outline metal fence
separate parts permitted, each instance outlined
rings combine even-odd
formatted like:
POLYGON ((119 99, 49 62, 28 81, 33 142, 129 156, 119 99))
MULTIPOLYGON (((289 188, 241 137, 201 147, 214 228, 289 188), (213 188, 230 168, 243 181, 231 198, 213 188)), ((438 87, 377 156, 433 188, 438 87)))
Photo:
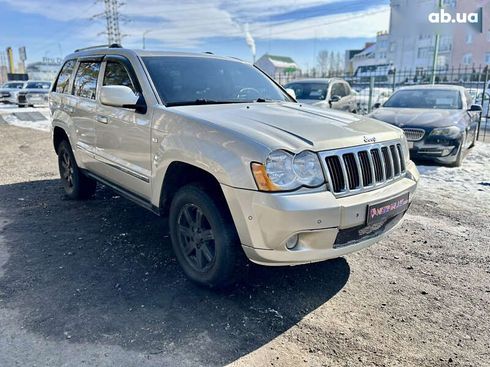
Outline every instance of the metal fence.
POLYGON ((447 84, 464 86, 472 96, 473 103, 481 105, 483 110, 480 119, 479 140, 485 140, 487 133, 490 138, 490 73, 489 66, 463 66, 452 68, 432 70, 427 68, 407 69, 397 70, 393 68, 375 66, 359 68, 355 73, 347 73, 340 71, 321 72, 313 70, 294 75, 290 73, 276 74, 276 80, 283 85, 294 80, 306 78, 341 78, 348 82, 355 93, 357 106, 356 113, 365 114, 371 112, 375 104, 385 102, 393 92, 400 87, 427 84, 447 84))

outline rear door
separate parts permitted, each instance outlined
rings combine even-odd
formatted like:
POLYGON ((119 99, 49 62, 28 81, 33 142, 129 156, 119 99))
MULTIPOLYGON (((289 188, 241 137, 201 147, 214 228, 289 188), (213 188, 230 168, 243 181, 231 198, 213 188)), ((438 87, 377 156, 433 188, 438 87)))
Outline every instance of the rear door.
POLYGON ((102 57, 81 58, 78 63, 73 85, 72 95, 67 98, 64 107, 65 111, 71 115, 74 126, 75 144, 76 148, 79 152, 84 167, 91 170, 94 168, 95 160, 94 161, 95 149, 95 131, 96 99, 97 87, 102 57))
MULTIPOLYGON (((150 153, 151 139, 151 117, 149 112, 140 110, 102 105, 99 101, 97 108, 95 129, 96 143, 97 172, 100 176, 145 199, 149 199, 151 195, 150 185, 151 169, 151 157, 150 153)), ((129 87, 144 101, 141 85, 129 60, 123 56, 113 55, 107 55, 104 61, 101 82, 103 86, 117 85, 129 87)))

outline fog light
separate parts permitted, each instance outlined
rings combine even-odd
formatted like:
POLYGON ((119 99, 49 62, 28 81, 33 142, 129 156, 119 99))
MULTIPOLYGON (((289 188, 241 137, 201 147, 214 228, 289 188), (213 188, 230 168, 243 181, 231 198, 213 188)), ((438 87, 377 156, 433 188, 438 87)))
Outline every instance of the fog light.
POLYGON ((298 243, 299 238, 298 234, 296 234, 292 236, 286 241, 286 245, 287 249, 291 249, 290 250, 296 247, 298 243))

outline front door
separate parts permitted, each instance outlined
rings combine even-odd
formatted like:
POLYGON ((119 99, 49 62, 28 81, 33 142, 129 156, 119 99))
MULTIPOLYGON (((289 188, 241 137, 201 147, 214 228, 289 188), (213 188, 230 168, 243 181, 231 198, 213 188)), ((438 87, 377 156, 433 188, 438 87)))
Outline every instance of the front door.
MULTIPOLYGON (((151 140, 151 119, 150 112, 142 111, 137 111, 133 109, 103 105, 98 101, 95 122, 97 174, 115 184, 145 199, 150 199, 151 195, 150 185, 151 169, 151 156, 150 152, 151 140)), ((129 60, 121 56, 111 55, 105 58, 102 68, 103 77, 101 78, 102 86, 117 85, 130 87, 135 94, 142 96, 142 90, 129 60)))

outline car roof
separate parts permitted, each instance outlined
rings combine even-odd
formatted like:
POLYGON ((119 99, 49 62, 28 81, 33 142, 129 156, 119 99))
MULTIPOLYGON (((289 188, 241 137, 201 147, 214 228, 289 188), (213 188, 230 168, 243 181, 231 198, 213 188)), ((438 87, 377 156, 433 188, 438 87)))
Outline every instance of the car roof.
POLYGON ((447 84, 438 84, 434 85, 428 84, 423 84, 425 85, 421 85, 405 86, 398 89, 399 90, 407 90, 426 89, 447 90, 451 90, 464 91, 465 89, 463 86, 447 84))
POLYGON ((232 57, 228 57, 215 55, 209 52, 198 53, 186 52, 162 51, 145 50, 124 48, 122 47, 110 47, 100 46, 102 47, 97 47, 77 50, 65 58, 65 60, 83 57, 92 56, 115 55, 128 56, 151 57, 161 56, 176 57, 196 57, 214 59, 220 59, 241 62, 245 63, 245 61, 232 57))

